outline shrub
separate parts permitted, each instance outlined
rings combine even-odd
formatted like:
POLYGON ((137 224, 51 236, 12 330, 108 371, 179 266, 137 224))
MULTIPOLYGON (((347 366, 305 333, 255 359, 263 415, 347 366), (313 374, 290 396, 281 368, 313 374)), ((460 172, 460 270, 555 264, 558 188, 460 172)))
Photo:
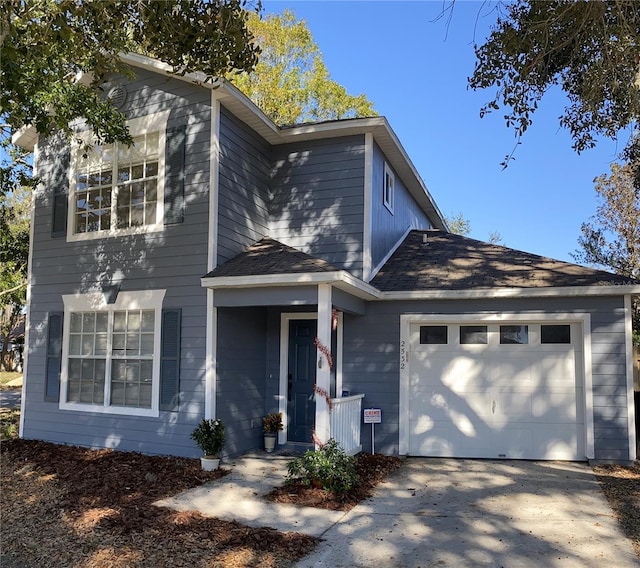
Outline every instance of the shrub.
POLYGON ((205 456, 218 457, 224 448, 225 442, 225 427, 220 419, 203 419, 191 434, 191 438, 195 441, 202 451, 205 456))
POLYGON ((275 433, 283 430, 283 416, 281 412, 277 413, 270 413, 263 418, 263 431, 266 433, 275 433))
POLYGON ((347 456, 344 451, 335 440, 331 439, 316 450, 309 450, 301 457, 295 459, 288 464, 288 471, 287 482, 291 482, 297 479, 304 485, 317 484, 326 490, 336 493, 346 492, 355 486, 359 481, 356 469, 356 462, 354 456, 347 456))

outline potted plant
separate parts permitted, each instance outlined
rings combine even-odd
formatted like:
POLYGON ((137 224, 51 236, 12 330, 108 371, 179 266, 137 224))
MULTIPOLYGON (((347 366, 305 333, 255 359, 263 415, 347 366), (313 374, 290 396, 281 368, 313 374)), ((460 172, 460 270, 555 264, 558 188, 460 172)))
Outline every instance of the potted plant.
POLYGON ((265 449, 267 453, 273 452, 275 447, 277 432, 283 430, 283 416, 281 412, 277 413, 270 413, 263 417, 263 428, 265 449))
POLYGON ((225 444, 225 429, 221 419, 203 419, 192 432, 191 437, 197 444, 204 454, 201 458, 202 469, 206 471, 212 471, 219 468, 220 456, 225 444))

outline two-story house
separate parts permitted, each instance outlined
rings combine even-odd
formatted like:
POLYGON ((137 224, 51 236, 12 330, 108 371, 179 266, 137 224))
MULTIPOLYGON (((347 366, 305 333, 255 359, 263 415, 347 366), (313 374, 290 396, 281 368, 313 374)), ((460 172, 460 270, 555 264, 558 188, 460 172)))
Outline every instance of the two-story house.
MULTIPOLYGON (((386 119, 381 116, 278 128, 252 102, 227 82, 209 84, 196 75, 176 76, 155 60, 133 55, 124 58, 137 71, 134 80, 114 79, 106 94, 126 116, 135 146, 104 145, 87 152, 84 143, 34 138, 27 129, 16 140, 35 147, 36 174, 43 180, 35 193, 30 258, 27 352, 20 435, 54 442, 186 456, 199 454, 189 435, 201 417, 221 417, 228 431, 227 453, 233 455, 262 448, 262 416, 280 410, 286 419, 279 443, 310 444, 314 432, 322 441, 335 436, 351 452, 371 449, 371 430, 361 427, 363 408, 380 410, 381 423, 375 425, 376 452, 429 456, 626 461, 636 459, 631 354, 631 296, 640 293, 640 285, 610 274, 450 234, 434 200, 386 119)), ((78 140, 91 143, 92 135, 81 122, 75 125, 78 140)))

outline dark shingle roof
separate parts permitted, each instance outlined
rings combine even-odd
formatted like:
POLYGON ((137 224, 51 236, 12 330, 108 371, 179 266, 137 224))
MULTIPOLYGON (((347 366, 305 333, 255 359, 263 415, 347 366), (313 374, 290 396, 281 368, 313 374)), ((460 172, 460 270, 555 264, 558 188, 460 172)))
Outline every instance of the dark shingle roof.
POLYGON ((283 244, 269 237, 265 237, 251 246, 246 250, 204 276, 205 278, 218 277, 230 277, 275 274, 310 273, 331 272, 340 270, 327 262, 283 244))
POLYGON ((638 283, 617 275, 492 244, 437 230, 412 231, 370 283, 382 291, 460 290, 492 288, 532 288, 632 284, 638 283))

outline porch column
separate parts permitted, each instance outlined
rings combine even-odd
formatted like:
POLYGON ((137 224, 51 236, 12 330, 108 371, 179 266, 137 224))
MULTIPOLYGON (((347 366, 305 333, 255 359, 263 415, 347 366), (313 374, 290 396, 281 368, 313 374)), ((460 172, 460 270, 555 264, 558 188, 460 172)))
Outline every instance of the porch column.
POLYGON ((328 358, 322 351, 326 349, 330 352, 331 344, 332 318, 332 289, 330 284, 318 284, 318 310, 317 337, 318 341, 316 382, 317 390, 315 397, 316 405, 315 432, 320 441, 324 443, 328 441, 331 436, 328 400, 330 396, 330 383, 331 371, 328 358))

